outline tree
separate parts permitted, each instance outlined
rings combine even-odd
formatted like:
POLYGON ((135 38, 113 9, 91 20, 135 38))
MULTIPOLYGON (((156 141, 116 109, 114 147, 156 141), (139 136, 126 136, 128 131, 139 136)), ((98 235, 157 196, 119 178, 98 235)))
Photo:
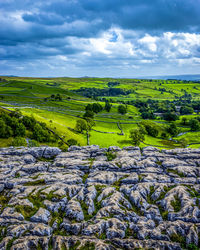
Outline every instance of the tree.
POLYGON ((103 106, 102 108, 101 104, 97 103, 92 103, 94 104, 88 104, 85 109, 87 111, 91 111, 95 113, 101 112, 103 110, 103 106))
POLYGON ((104 109, 108 112, 110 112, 112 106, 113 105, 108 102, 110 101, 106 101, 105 104, 105 105, 104 109))
POLYGON ((6 138, 6 127, 7 127, 5 122, 3 121, 5 120, 0 119, 0 137, 2 138, 6 138))
POLYGON ((194 111, 192 107, 186 106, 182 106, 180 109, 180 113, 181 115, 188 114, 193 114, 194 111))
POLYGON ((14 132, 14 136, 20 137, 24 137, 25 136, 26 130, 25 126, 21 123, 18 122, 16 125, 14 132))
POLYGON ((177 135, 178 133, 178 129, 175 123, 171 123, 169 127, 167 128, 167 132, 173 136, 173 137, 177 135))
POLYGON ((118 108, 118 112, 123 115, 124 114, 128 113, 127 112, 127 107, 123 105, 119 105, 118 108))
POLYGON ((187 118, 185 117, 183 117, 181 123, 181 124, 186 125, 187 121, 187 118))
POLYGON ((141 132, 140 129, 134 129, 130 131, 130 136, 128 137, 130 137, 133 144, 133 145, 138 146, 140 145, 140 142, 144 140, 144 136, 141 132))
POLYGON ((173 113, 168 112, 163 115, 164 120, 169 121, 175 121, 179 118, 178 117, 175 113, 173 113))
POLYGON ((155 119, 155 115, 154 115, 153 111, 145 111, 141 113, 141 117, 144 119, 155 119))
POLYGON ((92 111, 96 113, 101 112, 103 109, 104 108, 100 105, 102 104, 97 103, 93 103, 92 106, 92 111))
POLYGON ((49 142, 50 140, 50 135, 48 131, 45 126, 41 126, 40 124, 36 124, 33 129, 33 139, 34 139, 40 142, 49 142))
POLYGON ((92 104, 88 104, 85 109, 87 111, 88 110, 93 111, 93 109, 92 104))
POLYGON ((22 121, 22 122, 25 126, 27 128, 31 130, 32 130, 36 123, 36 121, 34 117, 23 116, 22 121))
POLYGON ((90 110, 86 110, 85 114, 82 116, 85 118, 94 118, 94 112, 90 110))
POLYGON ((62 98, 60 94, 58 94, 55 96, 55 100, 62 101, 62 98))
POLYGON ((76 123, 76 130, 81 133, 84 133, 82 132, 87 130, 87 124, 86 120, 82 119, 78 119, 76 123))
POLYGON ((95 127, 95 121, 91 118, 85 118, 87 123, 87 131, 90 131, 91 130, 94 125, 95 127))
POLYGON ((200 124, 198 120, 194 118, 190 120, 189 123, 191 130, 192 131, 196 131, 200 129, 200 124))
POLYGON ((161 133, 161 138, 166 139, 168 139, 169 136, 168 133, 164 132, 161 133))
POLYGON ((142 125, 144 127, 147 134, 153 137, 157 137, 159 133, 159 130, 157 126, 154 122, 150 121, 144 121, 139 125, 142 125))

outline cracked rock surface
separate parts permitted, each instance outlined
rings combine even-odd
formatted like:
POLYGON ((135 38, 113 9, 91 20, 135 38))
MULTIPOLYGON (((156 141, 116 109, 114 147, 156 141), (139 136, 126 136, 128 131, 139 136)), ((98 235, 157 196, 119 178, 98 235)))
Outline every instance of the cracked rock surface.
POLYGON ((0 249, 106 249, 110 250, 117 249, 196 249, 200 246, 200 149, 185 149, 161 150, 151 147, 146 147, 141 150, 137 147, 126 147, 122 149, 117 147, 103 148, 96 146, 87 146, 83 147, 71 146, 66 153, 57 148, 51 147, 25 148, 0 148, 0 249))

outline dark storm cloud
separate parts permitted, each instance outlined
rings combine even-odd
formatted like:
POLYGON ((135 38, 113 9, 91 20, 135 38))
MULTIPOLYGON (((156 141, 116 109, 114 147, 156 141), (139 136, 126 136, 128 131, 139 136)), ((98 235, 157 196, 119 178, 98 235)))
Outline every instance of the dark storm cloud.
POLYGON ((200 0, 50 0, 46 1, 40 0, 5 0, 0 2, 0 60, 10 60, 24 62, 28 60, 43 60, 44 65, 52 60, 58 67, 60 62, 67 62, 71 60, 71 65, 84 68, 104 65, 123 66, 138 67, 149 62, 154 62, 159 59, 160 66, 170 58, 177 60, 189 59, 195 58, 195 63, 198 63, 200 43, 198 34, 200 31, 200 0))
POLYGON ((190 31, 194 29, 199 30, 200 18, 200 0, 152 0, 154 1, 146 0, 128 0, 124 1, 120 0, 91 0, 69 1, 59 0, 61 1, 53 1, 46 5, 41 6, 43 10, 49 12, 55 12, 70 21, 73 21, 79 19, 91 21, 100 18, 108 25, 118 25, 123 28, 128 29, 140 29, 148 31, 154 30, 165 31, 190 31))

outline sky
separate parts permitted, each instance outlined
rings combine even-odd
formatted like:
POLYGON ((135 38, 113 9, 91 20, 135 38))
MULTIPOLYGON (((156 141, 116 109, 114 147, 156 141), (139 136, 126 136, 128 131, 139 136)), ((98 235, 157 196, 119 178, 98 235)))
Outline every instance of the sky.
POLYGON ((61 76, 72 77, 92 76, 101 77, 120 77, 133 78, 141 76, 192 74, 200 74, 200 0, 46 0, 1 0, 0 5, 0 75, 5 75, 53 77, 61 76))

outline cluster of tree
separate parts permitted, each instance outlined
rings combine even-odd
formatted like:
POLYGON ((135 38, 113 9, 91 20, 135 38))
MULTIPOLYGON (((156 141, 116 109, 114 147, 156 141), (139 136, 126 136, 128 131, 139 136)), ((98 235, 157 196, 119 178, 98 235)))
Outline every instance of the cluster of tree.
POLYGON ((167 112, 163 114, 163 119, 167 121, 171 121, 169 122, 174 121, 175 121, 179 119, 178 115, 175 114, 177 113, 171 112, 167 112))
POLYGON ((157 137, 159 133, 159 130, 156 124, 152 122, 146 121, 144 121, 139 124, 138 128, 130 130, 130 134, 129 136, 134 146, 139 146, 140 143, 144 141, 145 137, 145 135, 148 135, 153 137, 157 137))
MULTIPOLYGON (((175 123, 171 122, 173 123, 170 123, 170 125, 166 127, 166 133, 170 134, 173 138, 174 137, 178 135, 179 131, 175 123)), ((163 135, 162 133, 162 135, 164 138, 165 136, 164 137, 165 131, 163 135)), ((168 137, 167 134, 166 137, 168 137)))
POLYGON ((50 97, 46 98, 44 98, 44 101, 49 101, 47 100, 54 101, 62 101, 62 96, 59 94, 55 94, 57 95, 52 94, 50 97))
POLYGON ((108 82, 107 86, 108 84, 108 87, 114 87, 120 85, 120 83, 118 82, 108 82))
POLYGON ((182 115, 189 114, 193 114, 194 110, 192 107, 188 106, 181 106, 180 110, 180 114, 182 115))
POLYGON ((144 134, 148 134, 149 136, 156 137, 158 136, 159 132, 158 126, 153 122, 148 121, 144 121, 140 123, 140 127, 142 127, 142 130, 144 134))
POLYGON ((182 126, 183 125, 186 125, 190 127, 191 131, 196 131, 200 130, 200 117, 189 119, 189 120, 185 117, 183 117, 181 121, 182 126))
POLYGON ((131 93, 131 90, 126 90, 119 88, 106 88, 102 89, 96 88, 86 88, 82 87, 79 89, 75 91, 79 93, 79 94, 83 94, 82 95, 90 98, 94 98, 100 96, 112 96, 127 95, 131 93))
POLYGON ((130 134, 129 136, 133 144, 134 145, 139 146, 140 143, 144 141, 145 137, 145 135, 148 135, 154 137, 158 137, 160 133, 160 137, 164 139, 168 139, 170 136, 173 137, 177 136, 179 132, 179 130, 176 125, 176 124, 172 122, 169 126, 163 127, 159 129, 158 125, 153 122, 149 121, 143 121, 139 124, 138 128, 130 130, 130 134))
POLYGON ((153 112, 152 110, 148 110, 141 112, 141 115, 142 119, 155 119, 156 117, 153 112))
MULTIPOLYGON (((173 114, 178 111, 177 107, 180 106, 180 113, 181 115, 186 114, 191 114, 195 111, 200 113, 200 101, 192 100, 188 100, 180 98, 178 99, 180 100, 175 100, 171 101, 167 100, 162 101, 149 99, 145 101, 139 100, 133 100, 125 102, 124 103, 131 105, 132 105, 138 108, 142 115, 143 119, 153 119, 152 114, 153 113, 163 113, 161 114, 169 113, 166 115, 173 113, 173 114)), ((172 118, 172 120, 178 119, 174 117, 175 119, 172 118)), ((171 119, 170 117, 169 120, 171 119)))
POLYGON ((34 117, 24 116, 19 112, 5 113, 7 112, 1 112, 0 115, 0 138, 18 137, 20 138, 25 137, 26 133, 26 130, 30 130, 32 133, 31 138, 39 142, 45 142, 54 141, 55 137, 51 134, 47 128, 45 123, 38 123, 35 119, 34 117))
POLYGON ((0 117, 0 137, 3 138, 8 138, 13 136, 16 137, 21 137, 25 136, 26 130, 26 128, 23 123, 18 114, 19 113, 14 112, 10 115, 4 112, 1 112, 0 117))
POLYGON ((91 111, 95 113, 98 113, 102 111, 103 109, 102 105, 98 103, 94 103, 92 104, 88 104, 85 109, 87 111, 91 111))

